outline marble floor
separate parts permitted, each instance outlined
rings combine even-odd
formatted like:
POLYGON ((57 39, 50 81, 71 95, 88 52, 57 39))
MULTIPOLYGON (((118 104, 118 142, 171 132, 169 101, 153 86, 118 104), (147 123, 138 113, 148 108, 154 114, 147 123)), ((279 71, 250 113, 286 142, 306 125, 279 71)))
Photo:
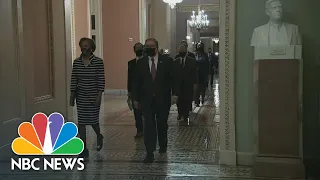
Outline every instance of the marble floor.
MULTIPOLYGON (((88 131, 90 154, 89 160, 85 163, 85 170, 81 171, 32 172, 10 171, 10 161, 0 161, 0 179, 12 180, 16 180, 20 179, 25 180, 54 180, 58 179, 73 180, 123 180, 127 179, 136 180, 219 180, 240 180, 263 179, 254 177, 250 167, 232 167, 219 165, 219 109, 217 108, 219 104, 218 84, 217 82, 213 89, 208 90, 207 101, 199 108, 194 108, 194 112, 191 115, 189 124, 176 121, 177 113, 176 107, 172 107, 169 120, 169 135, 168 153, 164 155, 155 154, 155 162, 152 164, 146 164, 142 163, 144 155, 144 147, 142 138, 137 140, 133 138, 136 132, 134 125, 133 113, 127 108, 126 97, 122 96, 106 96, 103 105, 101 115, 101 124, 102 132, 105 137, 103 150, 99 152, 95 151, 96 136, 90 127, 88 131)), ((265 180, 271 180, 270 178, 265 180)))

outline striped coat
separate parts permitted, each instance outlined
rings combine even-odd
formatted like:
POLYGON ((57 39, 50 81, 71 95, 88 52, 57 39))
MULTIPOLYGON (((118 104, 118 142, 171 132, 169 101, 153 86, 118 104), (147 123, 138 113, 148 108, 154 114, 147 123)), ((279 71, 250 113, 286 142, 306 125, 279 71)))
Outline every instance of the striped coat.
POLYGON ((105 86, 105 82, 104 65, 102 59, 93 55, 89 57, 90 63, 86 66, 83 62, 81 57, 74 60, 71 78, 71 85, 70 89, 72 92, 76 92, 76 102, 78 114, 78 123, 86 125, 99 124, 99 119, 100 105, 98 106, 94 105, 98 95, 99 91, 104 91, 105 86))

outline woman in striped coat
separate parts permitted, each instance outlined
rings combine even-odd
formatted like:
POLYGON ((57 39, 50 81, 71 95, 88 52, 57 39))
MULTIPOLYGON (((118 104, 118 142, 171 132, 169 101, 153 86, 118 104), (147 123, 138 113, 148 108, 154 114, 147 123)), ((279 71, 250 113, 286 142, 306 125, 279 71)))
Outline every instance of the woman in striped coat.
POLYGON ((76 100, 78 116, 78 129, 80 137, 84 143, 84 151, 79 155, 85 158, 89 156, 89 152, 86 145, 86 125, 91 125, 97 135, 97 151, 101 151, 103 144, 103 137, 100 131, 99 120, 99 116, 102 94, 104 92, 105 84, 104 66, 103 61, 101 58, 95 56, 93 53, 95 51, 96 47, 94 40, 87 38, 82 38, 79 43, 82 52, 81 56, 74 60, 71 78, 71 84, 70 91, 71 89, 70 105, 74 106, 76 100))

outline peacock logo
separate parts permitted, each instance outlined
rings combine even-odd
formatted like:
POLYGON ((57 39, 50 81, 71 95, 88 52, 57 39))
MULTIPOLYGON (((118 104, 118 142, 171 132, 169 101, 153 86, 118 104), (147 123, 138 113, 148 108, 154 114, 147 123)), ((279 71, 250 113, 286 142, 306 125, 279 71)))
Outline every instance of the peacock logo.
POLYGON ((60 113, 54 112, 48 117, 43 113, 36 113, 33 117, 31 122, 25 122, 21 123, 18 129, 18 133, 20 137, 16 138, 12 143, 12 149, 15 154, 20 155, 77 155, 81 153, 84 148, 84 144, 82 140, 76 137, 78 133, 77 127, 74 123, 70 122, 64 122, 64 117, 60 113))

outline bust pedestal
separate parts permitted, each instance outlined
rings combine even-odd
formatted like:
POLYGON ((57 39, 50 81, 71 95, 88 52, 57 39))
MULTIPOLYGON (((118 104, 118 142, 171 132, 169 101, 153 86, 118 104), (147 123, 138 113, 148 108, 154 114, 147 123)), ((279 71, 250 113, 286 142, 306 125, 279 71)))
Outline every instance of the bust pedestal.
POLYGON ((254 167, 254 172, 256 176, 286 178, 304 178, 305 174, 302 158, 301 118, 302 100, 302 60, 301 56, 302 46, 276 46, 260 47, 256 46, 254 52, 255 52, 254 71, 254 90, 255 110, 254 121, 256 125, 257 144, 256 151, 257 155, 254 167))

